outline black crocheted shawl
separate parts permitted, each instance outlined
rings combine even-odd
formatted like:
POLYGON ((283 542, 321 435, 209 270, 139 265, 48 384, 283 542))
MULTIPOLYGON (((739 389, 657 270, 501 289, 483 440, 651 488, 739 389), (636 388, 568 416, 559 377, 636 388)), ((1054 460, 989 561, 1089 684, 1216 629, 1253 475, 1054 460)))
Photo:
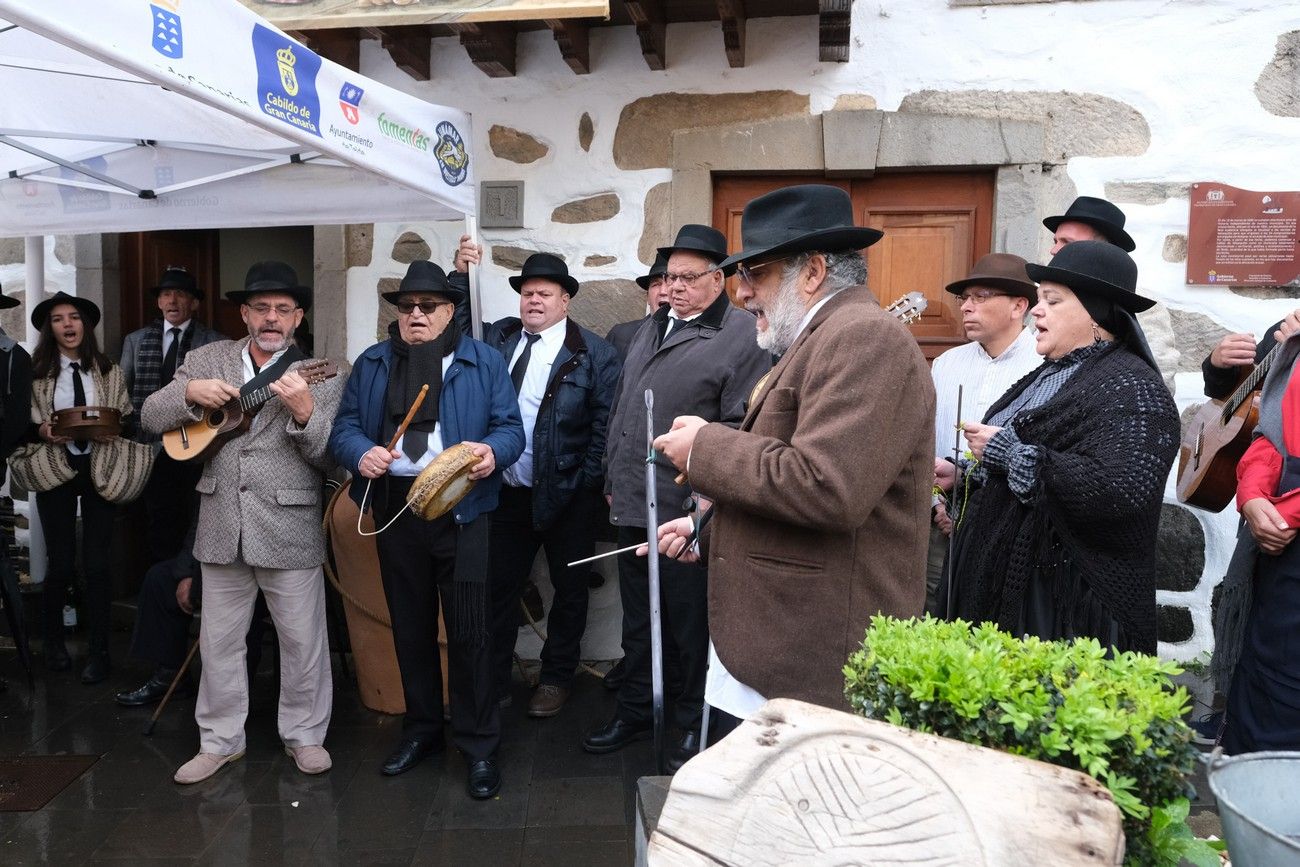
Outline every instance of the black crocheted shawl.
MULTIPOLYGON (((1015 429, 1022 443, 1041 446, 1045 451, 1036 485, 1024 503, 1009 489, 1005 475, 993 473, 971 496, 959 529, 957 576, 960 591, 959 617, 976 622, 991 620, 1010 630, 1020 621, 1030 580, 1047 582, 1060 622, 1088 619, 1076 610, 1082 585, 1120 626, 1131 648, 1156 651, 1155 549, 1163 492, 1179 442, 1180 428, 1176 407, 1158 372, 1119 343, 1105 350, 1089 356, 1050 401, 1013 417, 1015 429)), ((989 417, 1016 398, 1036 378, 1037 370, 1021 380, 989 408, 989 417)))

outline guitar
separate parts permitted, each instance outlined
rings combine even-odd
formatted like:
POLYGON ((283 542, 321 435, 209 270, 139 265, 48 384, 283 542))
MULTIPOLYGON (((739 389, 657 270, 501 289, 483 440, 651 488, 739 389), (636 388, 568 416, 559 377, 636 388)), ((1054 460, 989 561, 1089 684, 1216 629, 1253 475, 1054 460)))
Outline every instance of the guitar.
MULTIPOLYGON (((230 401, 218 409, 203 408, 203 418, 162 434, 163 450, 175 461, 205 461, 214 456, 226 442, 241 435, 247 431, 257 410, 273 396, 268 384, 230 401)), ((324 359, 311 359, 294 370, 311 385, 336 376, 339 369, 334 362, 324 359)))
POLYGON ((916 291, 912 291, 895 300, 885 310, 898 318, 902 324, 907 325, 917 320, 927 308, 928 302, 923 293, 916 291))
POLYGON ((1237 483, 1236 465, 1249 445, 1259 417, 1259 389, 1283 344, 1278 344, 1255 367, 1226 400, 1212 399, 1200 407, 1187 426, 1181 442, 1176 490, 1178 499, 1186 504, 1216 512, 1225 508, 1235 495, 1237 483))

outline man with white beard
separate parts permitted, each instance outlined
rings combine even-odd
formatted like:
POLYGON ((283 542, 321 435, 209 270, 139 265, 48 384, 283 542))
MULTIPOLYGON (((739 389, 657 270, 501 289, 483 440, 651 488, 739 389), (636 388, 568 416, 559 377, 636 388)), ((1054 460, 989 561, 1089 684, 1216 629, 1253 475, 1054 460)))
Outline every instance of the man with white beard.
POLYGON ((866 285, 866 264, 860 250, 882 238, 881 231, 854 226, 851 200, 845 191, 818 184, 780 189, 749 202, 742 218, 742 250, 718 266, 738 266, 738 300, 757 315, 757 343, 782 358, 757 387, 739 430, 692 416, 680 417, 653 445, 688 475, 694 490, 716 503, 695 548, 690 516, 660 526, 659 551, 688 562, 707 557, 709 565, 709 625, 712 642, 705 700, 724 715, 724 729, 756 711, 766 698, 789 697, 846 710, 841 667, 876 613, 908 618, 922 612, 933 462, 934 391, 923 355, 906 327, 882 309, 866 285))

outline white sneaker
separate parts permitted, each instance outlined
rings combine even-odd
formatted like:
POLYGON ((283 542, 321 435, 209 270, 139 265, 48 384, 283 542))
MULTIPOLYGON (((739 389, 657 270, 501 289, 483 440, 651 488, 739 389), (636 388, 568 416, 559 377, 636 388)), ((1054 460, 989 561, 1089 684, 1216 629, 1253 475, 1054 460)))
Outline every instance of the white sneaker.
POLYGON ((241 758, 245 753, 241 751, 235 754, 227 755, 205 753, 201 752, 178 769, 173 778, 176 783, 188 785, 203 781, 211 777, 226 765, 241 758))

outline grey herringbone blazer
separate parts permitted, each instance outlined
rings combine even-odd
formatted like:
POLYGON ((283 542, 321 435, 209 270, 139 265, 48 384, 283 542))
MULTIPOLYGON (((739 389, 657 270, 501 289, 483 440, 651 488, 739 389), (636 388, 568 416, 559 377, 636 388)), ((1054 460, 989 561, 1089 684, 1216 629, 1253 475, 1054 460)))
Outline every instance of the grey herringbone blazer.
MULTIPOLYGON (((299 569, 318 567, 326 557, 320 505, 322 474, 335 466, 326 445, 346 378, 344 374, 313 385, 314 411, 306 426, 300 428, 280 400, 273 398, 260 409, 248 433, 230 442, 207 463, 197 486, 201 504, 194 555, 202 563, 229 564, 239 558, 253 567, 299 569)), ((248 337, 237 342, 225 340, 190 350, 172 382, 146 399, 142 411, 143 427, 158 434, 202 417, 184 398, 187 383, 192 379, 220 379, 239 386, 243 381, 242 356, 248 337)))

